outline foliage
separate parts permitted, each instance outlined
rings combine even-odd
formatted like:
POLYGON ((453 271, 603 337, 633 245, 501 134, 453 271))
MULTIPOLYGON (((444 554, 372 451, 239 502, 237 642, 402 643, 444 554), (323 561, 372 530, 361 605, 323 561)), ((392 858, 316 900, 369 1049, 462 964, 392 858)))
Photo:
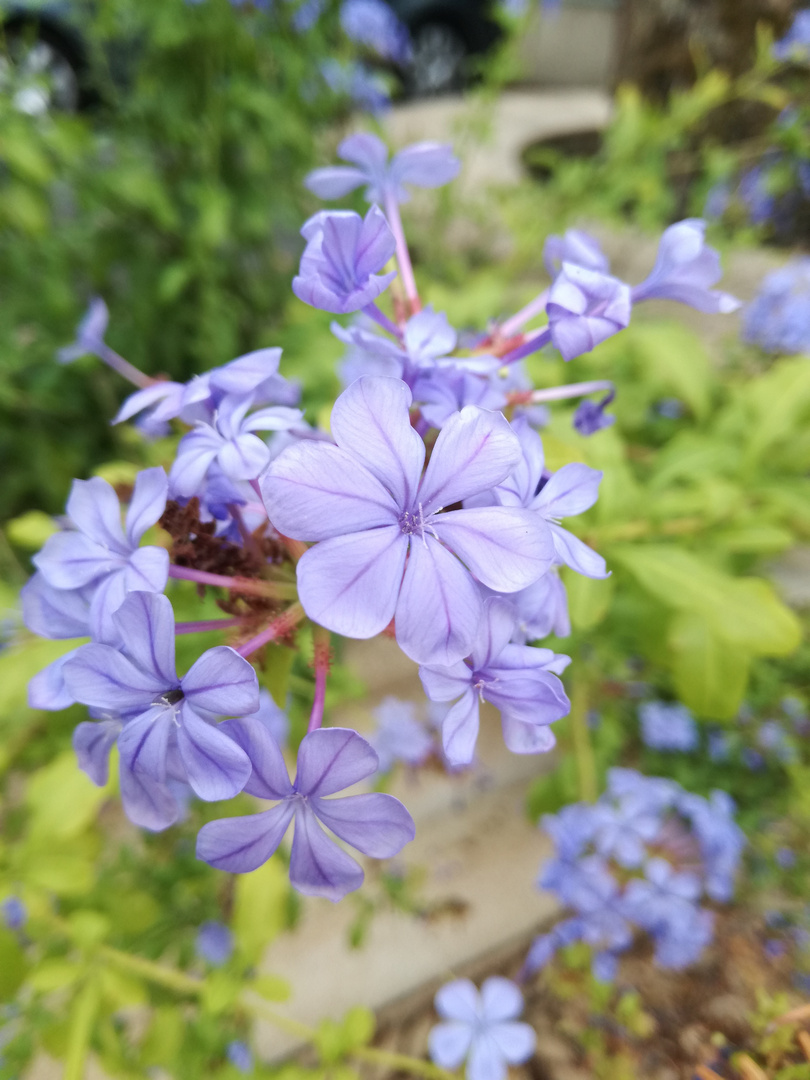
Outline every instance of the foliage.
POLYGON ((319 82, 318 60, 349 48, 337 33, 337 13, 330 9, 312 28, 299 34, 288 22, 293 8, 285 4, 273 13, 234 7, 226 0, 191 5, 180 0, 113 0, 93 7, 83 26, 91 49, 92 81, 102 96, 92 111, 77 115, 29 115, 16 109, 12 93, 0 95, 0 277, 6 282, 2 307, 3 358, 0 373, 0 457, 9 464, 0 501, 0 521, 33 506, 56 512, 71 477, 86 475, 92 462, 128 451, 125 437, 107 425, 122 391, 107 371, 95 371, 90 379, 54 364, 55 349, 67 343, 90 294, 101 293, 112 310, 112 343, 148 372, 182 379, 264 343, 288 296, 288 284, 299 248, 298 229, 307 209, 301 178, 313 162, 317 135, 343 112, 344 104, 319 82))

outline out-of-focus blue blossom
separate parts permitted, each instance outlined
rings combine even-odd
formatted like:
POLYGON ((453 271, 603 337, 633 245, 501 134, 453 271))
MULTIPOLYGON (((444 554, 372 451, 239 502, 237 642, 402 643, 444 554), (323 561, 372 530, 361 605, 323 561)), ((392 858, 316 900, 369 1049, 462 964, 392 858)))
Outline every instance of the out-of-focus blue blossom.
POLYGON ((382 701, 373 714, 377 722, 377 730, 367 738, 379 757, 379 772, 387 772, 398 762, 413 766, 421 764, 433 751, 434 743, 430 734, 417 718, 415 703, 389 696, 382 701))
POLYGON ((745 747, 741 752, 741 758, 746 767, 752 771, 756 772, 764 770, 766 764, 764 756, 760 752, 749 747, 745 747))
POLYGON ((294 12, 291 18, 291 22, 293 29, 300 33, 306 32, 312 28, 318 20, 323 12, 325 0, 303 0, 294 12))
POLYGON ((773 45, 772 53, 774 58, 780 61, 791 61, 797 63, 810 63, 810 10, 804 9, 796 13, 793 23, 785 36, 773 45))
POLYGON ((227 963, 233 953, 234 945, 234 940, 232 932, 227 926, 217 921, 211 920, 202 924, 196 936, 195 943, 195 948, 198 955, 213 966, 218 967, 227 963))
POLYGON ((577 803, 543 819, 543 826, 555 845, 556 855, 545 863, 537 884, 554 892, 573 914, 533 943, 523 969, 532 973, 548 963, 558 948, 577 940, 594 946, 593 972, 598 979, 609 980, 615 975, 618 955, 629 947, 637 930, 644 930, 654 941, 656 962, 662 967, 681 968, 695 961, 713 934, 712 913, 701 905, 702 899, 729 901, 745 838, 733 820, 734 804, 724 792, 714 791, 709 799, 688 793, 673 781, 645 777, 629 769, 613 769, 608 775, 608 791, 594 804, 577 803))
POLYGON ((243 1073, 249 1073, 253 1071, 253 1055, 249 1046, 245 1043, 235 1039, 228 1044, 226 1051, 229 1062, 239 1071, 243 1073))
POLYGON ((711 220, 715 220, 720 218, 724 215, 728 208, 731 200, 731 189, 729 183, 724 180, 715 184, 708 192, 704 206, 703 213, 705 217, 711 220))
POLYGON ((709 732, 707 739, 707 747, 710 760, 717 762, 728 760, 730 749, 728 734, 720 730, 714 730, 709 732))
POLYGON ((404 66, 411 56, 410 38, 407 28, 384 0, 344 0, 340 13, 341 26, 348 37, 356 44, 370 49, 382 58, 404 66))
POLYGON ((775 959, 781 957, 786 953, 787 949, 786 943, 778 939, 771 938, 765 941, 763 948, 766 955, 771 959, 775 959))
POLYGON ((796 696, 792 695, 788 695, 783 698, 780 704, 782 710, 789 719, 795 724, 808 720, 808 711, 804 702, 796 696))
POLYGON ((109 318, 109 311, 102 297, 93 297, 85 314, 77 326, 75 341, 71 344, 61 348, 57 352, 57 359, 61 364, 70 363, 83 356, 89 354, 97 355, 104 349, 104 337, 107 329, 109 318))
POLYGON ((741 176, 738 186, 738 195, 746 207, 752 224, 757 225, 763 225, 772 219, 776 208, 776 199, 769 189, 768 177, 769 173, 765 165, 759 164, 750 168, 741 176))
POLYGON ((17 896, 9 896, 0 905, 0 915, 8 928, 15 931, 21 929, 27 920, 27 910, 25 905, 17 896))
POLYGON ((320 72, 326 84, 333 93, 350 99, 357 108, 375 114, 382 113, 390 107, 391 101, 386 82, 383 77, 369 70, 365 65, 355 62, 344 62, 336 58, 329 58, 320 64, 320 72))
POLYGON ((654 410, 662 417, 668 419, 677 420, 683 417, 685 410, 684 402, 676 398, 664 398, 657 403, 654 410))
POLYGON ((616 419, 614 415, 605 412, 607 406, 611 404, 615 397, 615 391, 611 391, 597 402, 586 399, 582 401, 575 411, 572 422, 576 431, 583 436, 588 436, 614 424, 616 419))
POLYGON ((650 701, 642 704, 639 708, 639 716, 641 724, 641 736, 646 746, 652 749, 665 751, 688 752, 694 750, 698 744, 698 729, 690 710, 682 704, 659 701, 650 701))
POLYGON ((775 854, 775 860, 781 869, 792 869, 796 864, 796 854, 792 849, 785 847, 780 847, 775 854))
POLYGON ((796 759, 796 750, 790 742, 788 735, 783 726, 777 720, 766 720, 761 725, 757 734, 757 743, 761 750, 776 757, 781 763, 788 763, 796 759))

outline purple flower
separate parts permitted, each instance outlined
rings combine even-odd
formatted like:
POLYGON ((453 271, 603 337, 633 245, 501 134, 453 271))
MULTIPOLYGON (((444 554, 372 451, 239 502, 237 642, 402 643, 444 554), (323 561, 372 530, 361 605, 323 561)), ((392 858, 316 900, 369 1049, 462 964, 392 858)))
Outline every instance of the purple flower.
POLYGON ((388 161, 388 148, 382 140, 370 133, 357 133, 346 138, 339 144, 337 152, 340 158, 351 163, 347 166, 333 166, 315 170, 308 175, 305 181, 307 188, 319 197, 325 199, 340 198, 362 185, 366 185, 365 198, 371 203, 384 203, 388 195, 400 203, 408 202, 410 195, 405 185, 427 188, 435 188, 450 182, 458 175, 460 164, 449 145, 435 142, 420 142, 405 148, 388 161))
POLYGON ((432 428, 440 429, 465 407, 472 406, 498 412, 507 405, 507 389, 498 378, 483 378, 470 371, 457 368, 435 368, 431 371, 420 374, 413 387, 414 396, 419 403, 422 417, 432 428))
POLYGON ((183 772, 181 776, 199 797, 210 801, 231 798, 246 786, 252 767, 246 754, 214 719, 220 716, 242 716, 256 711, 259 705, 257 677, 252 666, 230 647, 220 646, 205 651, 182 679, 176 676, 174 662, 174 620, 171 605, 166 596, 138 592, 130 594, 113 617, 125 646, 122 651, 100 644, 83 645, 65 667, 65 680, 76 701, 116 714, 124 722, 117 740, 121 764, 134 783, 142 776, 162 788, 172 775, 171 758, 175 746, 183 772))
POLYGON ((563 466, 553 474, 546 473, 542 439, 526 422, 518 421, 512 426, 521 443, 522 457, 517 467, 507 479, 493 489, 492 494, 499 505, 524 508, 535 512, 545 523, 551 534, 555 551, 555 562, 566 565, 580 574, 593 578, 605 578, 609 576, 604 559, 558 523, 559 519, 583 513, 596 503, 603 473, 582 464, 574 463, 563 466))
POLYGON ((163 469, 157 466, 138 473, 123 530, 119 502, 112 485, 97 477, 87 481, 75 480, 66 507, 71 527, 52 535, 33 561, 47 584, 58 590, 92 590, 89 614, 89 627, 93 638, 104 641, 115 640, 116 631, 111 618, 130 591, 162 592, 168 579, 169 555, 165 549, 152 546, 138 547, 145 532, 159 520, 165 508, 167 493, 167 479, 163 469))
POLYGON ((576 409, 572 421, 575 429, 581 436, 589 436, 594 434, 598 431, 613 425, 616 419, 614 415, 605 413, 607 406, 611 404, 615 397, 615 390, 610 390, 600 401, 595 402, 585 398, 576 409))
POLYGON ((655 265, 651 273, 643 282, 632 289, 632 303, 655 298, 678 301, 704 312, 729 314, 742 306, 737 299, 729 294, 711 289, 722 275, 719 253, 705 243, 705 222, 699 219, 688 219, 667 227, 662 236, 655 265))
POLYGON ((604 274, 609 272, 609 261, 596 240, 587 233, 576 229, 569 229, 563 236, 549 235, 544 244, 543 259, 546 270, 552 279, 556 278, 560 272, 564 263, 567 263, 604 274))
POLYGON ((320 66, 320 72, 326 84, 333 93, 350 99, 357 108, 375 114, 383 113, 390 106, 391 101, 385 80, 381 75, 368 69, 364 64, 353 62, 349 63, 330 57, 323 61, 320 66))
POLYGON ((775 854, 775 859, 780 868, 785 869, 792 869, 796 864, 797 858, 795 853, 792 849, 785 847, 780 847, 775 854))
POLYGON ((382 0, 344 0, 341 6, 340 17, 341 26, 346 34, 355 44, 369 48, 382 58, 401 65, 408 62, 410 55, 410 38, 407 28, 396 15, 390 6, 382 0))
POLYGON ((59 349, 56 355, 59 362, 64 364, 70 363, 87 354, 97 355, 104 349, 104 337, 107 329, 109 318, 109 312, 103 299, 99 297, 93 297, 84 316, 78 324, 75 341, 69 345, 59 349))
POLYGON ((268 691, 262 687, 259 692, 259 709, 255 712, 247 715, 245 719, 256 719, 262 723, 266 729, 278 744, 283 747, 287 742, 289 735, 290 723, 287 714, 277 705, 268 691))
POLYGON ((249 1046, 241 1041, 235 1040, 228 1043, 226 1050, 228 1061, 239 1071, 243 1073, 249 1073, 253 1071, 253 1055, 249 1046))
POLYGON ((552 568, 533 585, 510 596, 516 614, 517 622, 512 640, 517 643, 524 644, 530 641, 541 639, 551 634, 561 638, 570 635, 571 629, 568 609, 566 589, 556 569, 552 568))
POLYGON ((383 631, 395 617, 397 642, 406 654, 418 663, 454 663, 469 654, 482 613, 482 601, 476 580, 499 593, 515 592, 536 580, 550 565, 554 547, 544 523, 532 512, 506 506, 439 512, 504 480, 518 460, 519 444, 504 417, 468 406, 442 428, 423 478, 424 444, 409 423, 410 390, 399 380, 367 376, 357 380, 336 400, 330 423, 337 446, 308 442, 289 447, 273 462, 261 481, 263 499, 273 526, 291 538, 318 542, 303 555, 297 566, 299 597, 310 618, 335 632, 351 638, 369 638, 383 631))
POLYGON ((605 273, 566 262, 550 288, 547 309, 551 339, 566 361, 588 352, 611 336, 629 325, 632 305, 630 288, 622 281, 605 273))
POLYGON ((519 989, 513 982, 501 977, 490 977, 483 982, 480 993, 470 980, 461 979, 445 984, 435 996, 435 1009, 443 1022, 432 1028, 428 1041, 430 1057, 434 1063, 445 1069, 456 1069, 466 1060, 466 1080, 506 1080, 509 1066, 526 1062, 534 1053, 536 1038, 534 1030, 527 1024, 517 1019, 523 1010, 523 1000, 519 989))
POLYGON ((211 920, 201 924, 195 939, 195 948, 197 955, 213 966, 219 967, 227 963, 234 951, 234 939, 232 931, 221 922, 211 920))
POLYGON ((642 704, 639 708, 642 739, 646 746, 653 749, 669 752, 688 752, 696 749, 698 742, 698 729, 690 710, 681 704, 658 701, 650 701, 642 704))
POLYGON ((803 9, 796 12, 793 23, 785 36, 773 45, 772 54, 775 59, 781 61, 791 61, 797 63, 805 63, 810 62, 810 10, 803 9))
POLYGON ((802 353, 810 350, 810 258, 805 257, 792 260, 783 267, 765 276, 756 298, 745 309, 743 320, 743 339, 769 352, 789 355, 802 353))
POLYGON ((181 439, 169 476, 169 482, 173 496, 188 498, 198 493, 210 468, 216 464, 226 479, 235 482, 255 480, 270 462, 271 453, 267 445, 255 432, 288 430, 301 420, 302 415, 300 410, 282 406, 272 406, 248 413, 253 404, 252 397, 227 396, 221 403, 210 423, 199 422, 192 431, 181 439))
POLYGON ((290 881, 298 891, 336 901, 361 885, 364 875, 356 861, 332 841, 323 830, 323 825, 352 847, 375 859, 395 856, 414 835, 414 824, 405 807, 391 796, 379 793, 352 795, 336 800, 326 798, 375 773, 379 761, 372 747, 353 730, 340 728, 318 729, 306 735, 299 746, 297 778, 291 784, 280 748, 262 725, 253 721, 230 721, 227 727, 246 749, 254 768, 244 790, 263 799, 280 800, 275 807, 252 816, 216 820, 203 826, 197 840, 197 857, 220 869, 236 873, 250 872, 268 860, 277 848, 295 817, 295 828, 290 859, 290 881))
POLYGON ((715 762, 728 760, 730 752, 730 747, 728 735, 724 732, 719 730, 714 730, 709 732, 707 740, 707 747, 710 760, 715 762))
POLYGON ((394 254, 396 245, 393 235, 383 214, 374 204, 363 219, 351 211, 322 211, 310 218, 300 231, 308 243, 301 259, 299 274, 293 280, 292 286, 296 297, 313 307, 343 315, 361 309, 373 301, 385 290, 396 275, 395 271, 380 275, 380 271, 394 254))
POLYGON ((490 597, 485 601, 483 621, 469 658, 451 665, 428 665, 420 667, 419 674, 427 696, 434 701, 456 701, 445 717, 442 727, 443 749, 451 765, 467 764, 472 761, 479 728, 479 703, 487 700, 501 712, 504 741, 512 752, 524 754, 547 752, 556 742, 548 726, 568 713, 570 704, 557 674, 568 664, 570 658, 556 655, 549 650, 509 643, 515 628, 515 612, 509 602, 499 597, 490 597))
POLYGON ((7 928, 13 931, 18 931, 23 927, 27 919, 27 910, 25 905, 17 896, 9 896, 0 903, 0 914, 7 928))
POLYGON ((373 713, 377 723, 377 729, 368 740, 379 757, 379 772, 388 772, 399 761, 412 766, 420 765, 433 751, 433 739, 416 717, 416 707, 413 702, 403 701, 390 696, 384 699, 373 713))

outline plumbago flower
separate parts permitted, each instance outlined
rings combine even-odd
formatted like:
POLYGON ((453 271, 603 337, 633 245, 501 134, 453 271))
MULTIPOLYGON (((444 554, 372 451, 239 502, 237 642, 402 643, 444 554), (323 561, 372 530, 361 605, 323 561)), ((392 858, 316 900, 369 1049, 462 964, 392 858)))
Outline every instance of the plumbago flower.
MULTIPOLYGON (((342 794, 398 758, 417 766, 433 745, 404 705, 384 704, 375 748, 349 728, 323 728, 332 632, 359 639, 387 632, 420 667, 421 681, 441 720, 444 759, 452 770, 473 760, 482 700, 499 709, 506 744, 516 753, 538 753, 554 744, 551 727, 570 707, 559 677, 569 658, 525 643, 570 631, 565 592, 557 570, 563 565, 593 578, 607 576, 604 560, 559 524, 594 505, 602 473, 577 463, 547 471, 538 434, 555 400, 582 399, 573 423, 588 434, 607 425, 615 388, 607 379, 534 391, 520 361, 552 342, 569 360, 627 325, 634 304, 653 297, 674 299, 708 311, 730 311, 735 301, 714 289, 720 268, 699 221, 683 221, 664 232, 653 273, 635 288, 610 275, 608 261, 595 242, 575 230, 549 240, 544 251, 551 287, 502 323, 458 333, 445 314, 421 302, 399 213, 412 187, 432 188, 453 180, 460 165, 448 146, 424 141, 391 156, 376 135, 356 134, 340 143, 341 165, 314 172, 309 189, 332 199, 362 186, 373 204, 364 218, 346 211, 319 212, 302 227, 306 247, 292 289, 305 304, 339 315, 358 313, 353 326, 332 328, 351 350, 328 433, 303 420, 296 386, 279 375, 280 349, 258 349, 184 383, 156 381, 133 367, 105 343, 108 313, 96 300, 61 360, 92 352, 136 387, 114 420, 135 420, 145 434, 184 430, 169 470, 145 469, 135 482, 123 524, 117 494, 101 479, 74 482, 66 526, 46 542, 22 599, 29 630, 52 639, 91 638, 34 676, 29 689, 32 705, 51 710, 81 701, 90 711, 72 738, 79 765, 97 785, 107 781, 110 751, 117 746, 122 803, 130 820, 147 829, 162 830, 184 815, 191 794, 210 801, 245 793, 276 803, 248 817, 211 820, 198 834, 198 856, 225 871, 249 872, 274 854, 293 820, 290 879, 301 892, 337 900, 360 885, 364 871, 338 842, 376 859, 396 855, 413 836, 414 824, 402 804, 380 792, 342 794), (279 745, 290 731, 287 717, 259 687, 249 656, 273 674, 275 642, 296 648, 298 626, 308 618, 314 676, 311 714, 291 781, 279 745), (177 624, 164 590, 169 576, 220 593, 224 618, 177 624), (174 635, 213 631, 236 643, 202 651, 183 677, 175 673, 174 635), (168 548, 141 545, 144 535, 160 519, 168 548), (376 304, 396 278, 387 314, 376 304), (548 325, 525 331, 531 320, 543 315, 548 325)), ((532 949, 533 965, 564 942, 584 940, 597 947, 596 969, 605 975, 639 927, 652 934, 661 963, 683 963, 711 933, 711 917, 699 902, 729 898, 741 844, 729 800, 720 792, 705 800, 621 769, 611 774, 609 793, 594 806, 567 809, 549 824, 559 851, 545 875, 574 913, 532 949)), ((468 1060, 468 1076, 496 1077, 530 1051, 513 992, 486 984, 475 1003, 467 986, 443 999, 449 1031, 433 1038, 447 1064, 468 1060)))
POLYGON ((337 399, 330 422, 337 446, 305 442, 287 449, 272 463, 260 483, 269 518, 284 535, 317 543, 298 561, 298 594, 309 617, 331 630, 356 639, 376 636, 394 619, 397 641, 407 656, 421 663, 454 663, 469 654, 482 614, 483 602, 475 579, 497 592, 510 593, 529 586, 550 567, 554 545, 541 520, 529 510, 503 506, 440 511, 486 490, 505 479, 519 459, 519 443, 503 416, 468 406, 443 427, 423 477, 425 446, 409 423, 410 392, 403 381, 363 376, 337 399))
POLYGON ((378 769, 378 757, 368 742, 352 730, 340 728, 319 729, 306 734, 299 749, 297 776, 291 784, 279 746, 262 725, 244 720, 228 722, 228 729, 248 753, 254 768, 244 790, 259 797, 279 801, 276 807, 253 816, 216 820, 202 827, 197 842, 198 857, 218 868, 239 873, 250 872, 271 858, 294 818, 295 828, 290 858, 290 881, 300 892, 337 901, 363 883, 363 871, 358 863, 326 836, 324 826, 349 845, 376 859, 395 856, 416 834, 412 818, 400 802, 387 794, 373 793, 352 795, 336 800, 326 798, 372 775, 378 769))
POLYGON ((728 901, 732 897, 734 881, 744 843, 744 836, 733 820, 734 804, 724 792, 714 791, 709 800, 687 792, 673 781, 646 777, 625 768, 609 771, 607 792, 594 804, 576 804, 542 820, 556 847, 556 855, 543 866, 538 885, 553 891, 574 914, 534 941, 524 967, 530 973, 546 965, 559 947, 581 940, 595 947, 593 973, 605 982, 614 979, 619 955, 631 945, 636 930, 645 931, 655 942, 655 961, 664 968, 683 968, 696 961, 713 936, 713 913, 700 900, 728 901))
POLYGON ((137 478, 123 529, 119 502, 112 485, 97 477, 87 481, 75 480, 66 507, 70 527, 53 535, 33 561, 46 583, 56 590, 84 590, 81 602, 90 594, 88 624, 91 635, 102 641, 115 638, 116 630, 111 618, 128 593, 134 591, 162 592, 168 579, 169 555, 165 549, 153 546, 139 547, 143 534, 159 520, 165 509, 167 494, 167 477, 160 467, 141 471, 137 478))
POLYGON ((490 701, 501 712, 504 740, 511 751, 523 754, 544 752, 552 748, 556 741, 548 726, 568 713, 570 704, 558 676, 570 662, 570 657, 556 655, 550 650, 509 643, 516 626, 515 611, 508 602, 497 597, 487 599, 479 633, 469 658, 452 665, 427 665, 420 667, 419 674, 427 696, 437 702, 457 700, 442 722, 443 748, 448 761, 453 766, 469 764, 472 760, 479 728, 479 702, 490 701))
POLYGON ((259 694, 256 673, 250 664, 229 647, 219 646, 206 650, 182 679, 176 675, 174 663, 174 620, 171 604, 166 596, 133 592, 114 615, 123 649, 96 643, 81 646, 64 668, 65 681, 75 700, 94 708, 112 710, 123 723, 117 738, 122 768, 134 779, 144 777, 154 788, 163 789, 171 773, 171 758, 176 752, 183 778, 200 798, 211 800, 231 798, 243 789, 251 773, 251 763, 243 749, 214 722, 218 717, 247 715, 259 709, 259 694))

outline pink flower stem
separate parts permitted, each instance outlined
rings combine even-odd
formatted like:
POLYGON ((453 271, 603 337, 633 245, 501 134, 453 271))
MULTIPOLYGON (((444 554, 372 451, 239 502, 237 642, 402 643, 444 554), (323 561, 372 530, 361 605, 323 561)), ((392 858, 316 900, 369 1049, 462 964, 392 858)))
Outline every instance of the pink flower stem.
POLYGON ((317 730, 321 726, 323 719, 327 679, 330 666, 330 639, 328 631, 316 626, 313 633, 314 641, 315 691, 312 709, 307 729, 308 733, 317 730))
POLYGON ((226 588, 244 594, 249 594, 271 598, 284 598, 288 590, 285 585, 267 581, 216 574, 191 568, 172 565, 169 568, 169 576, 176 579, 190 581, 203 585, 226 588))
POLYGON ((523 392, 519 391, 509 395, 509 404, 537 404, 582 396, 603 391, 610 391, 614 389, 613 383, 607 380, 597 380, 593 381, 572 384, 541 390, 523 392))
POLYGON ((498 331, 499 336, 507 338, 512 336, 520 330, 524 324, 534 317, 543 313, 548 299, 549 290, 545 289, 522 309, 499 326, 498 331))
POLYGON ((301 604, 294 604, 266 627, 263 631, 240 646, 235 650, 245 658, 276 639, 285 635, 304 618, 305 614, 301 604))
POLYGON ((127 361, 105 343, 99 351, 98 356, 111 368, 132 384, 142 389, 149 387, 159 381, 142 372, 127 361))
POLYGON ((400 329, 384 314, 374 302, 370 302, 362 311, 373 319, 387 332, 399 340, 402 336, 400 329))
POLYGON ((544 327, 526 337, 523 343, 504 355, 501 359, 504 365, 513 363, 537 351, 550 342, 551 338, 551 333, 549 327, 544 327))
POLYGON ((238 626, 242 624, 244 620, 238 617, 224 619, 204 620, 193 622, 183 622, 175 624, 175 632, 177 635, 217 630, 223 630, 238 626))
POLYGON ((403 229, 397 199, 388 191, 385 196, 385 209, 387 218, 396 243, 396 256, 401 278, 407 298, 411 308, 411 314, 417 314, 421 309, 421 303, 419 297, 409 253, 403 229))

